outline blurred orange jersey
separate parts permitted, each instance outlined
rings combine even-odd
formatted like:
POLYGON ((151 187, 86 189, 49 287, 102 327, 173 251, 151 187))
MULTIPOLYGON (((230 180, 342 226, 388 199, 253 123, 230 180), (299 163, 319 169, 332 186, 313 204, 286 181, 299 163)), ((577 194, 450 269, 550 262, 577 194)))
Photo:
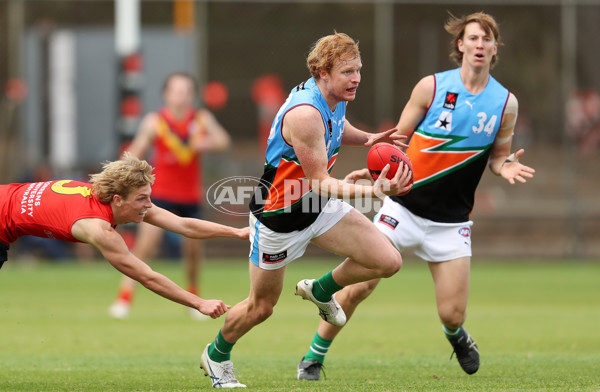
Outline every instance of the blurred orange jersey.
POLYGON ((100 202, 92 192, 92 184, 69 180, 31 183, 0 185, 0 238, 0 242, 7 244, 14 242, 17 238, 26 235, 49 238, 73 242, 81 242, 71 235, 71 227, 78 220, 86 218, 97 218, 105 220, 113 225, 113 215, 111 206, 100 202))

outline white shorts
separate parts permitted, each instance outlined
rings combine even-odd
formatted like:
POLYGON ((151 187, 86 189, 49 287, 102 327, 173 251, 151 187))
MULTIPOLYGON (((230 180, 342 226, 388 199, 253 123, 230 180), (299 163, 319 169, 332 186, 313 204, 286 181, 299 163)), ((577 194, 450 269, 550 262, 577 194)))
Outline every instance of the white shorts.
POLYGON ((302 230, 285 233, 276 232, 266 227, 250 212, 249 218, 250 234, 250 252, 249 257, 253 264, 263 269, 270 270, 280 269, 292 261, 301 257, 312 239, 321 235, 329 230, 343 218, 353 207, 349 204, 339 199, 330 199, 314 223, 302 230))
POLYGON ((386 197, 382 206, 373 221, 375 225, 394 245, 400 251, 409 248, 414 248, 415 254, 426 261, 433 262, 442 262, 459 258, 472 256, 471 245, 471 231, 472 221, 457 223, 442 223, 429 220, 413 214, 400 204, 386 197))

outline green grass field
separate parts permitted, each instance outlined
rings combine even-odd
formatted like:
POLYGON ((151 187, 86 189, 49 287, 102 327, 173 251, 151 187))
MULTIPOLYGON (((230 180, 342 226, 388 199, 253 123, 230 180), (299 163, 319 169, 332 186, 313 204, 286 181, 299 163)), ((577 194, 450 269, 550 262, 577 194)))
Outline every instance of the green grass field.
MULTIPOLYGON (((320 276, 335 265, 335 260, 307 260, 295 261, 288 269, 284 291, 272 317, 254 329, 235 346, 232 358, 243 383, 258 391, 600 391, 600 262, 476 262, 472 270, 471 297, 467 327, 478 343, 483 359, 480 371, 471 377, 463 373, 455 359, 450 361, 451 348, 443 336, 435 309, 432 282, 426 266, 416 259, 406 259, 403 269, 394 277, 385 281, 362 306, 333 345, 326 362, 326 380, 318 382, 300 382, 295 379, 296 364, 305 353, 319 321, 315 306, 293 295, 295 283, 303 278, 320 276)), ((115 296, 120 274, 105 262, 88 264, 32 265, 9 260, 0 272, 0 391, 193 391, 210 389, 209 379, 199 370, 199 359, 204 346, 212 340, 223 323, 222 319, 200 322, 190 319, 182 306, 170 302, 142 288, 138 292, 132 315, 128 320, 119 321, 108 318, 107 309, 115 296)), ((246 297, 248 289, 247 265, 241 262, 211 260, 207 263, 203 280, 206 297, 221 298, 231 305, 246 297)), ((160 263, 153 267, 178 282, 182 281, 182 270, 177 263, 160 263)))

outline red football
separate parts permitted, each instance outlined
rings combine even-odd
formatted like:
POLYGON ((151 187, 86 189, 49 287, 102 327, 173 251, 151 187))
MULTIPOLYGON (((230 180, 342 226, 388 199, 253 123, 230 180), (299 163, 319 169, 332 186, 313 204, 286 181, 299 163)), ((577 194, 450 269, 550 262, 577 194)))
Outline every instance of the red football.
POLYGON ((367 166, 371 176, 376 181, 386 164, 390 164, 390 168, 386 176, 389 179, 393 178, 397 171, 400 163, 406 164, 412 173, 413 168, 411 161, 405 153, 397 147, 388 143, 377 143, 370 148, 367 158, 367 166))

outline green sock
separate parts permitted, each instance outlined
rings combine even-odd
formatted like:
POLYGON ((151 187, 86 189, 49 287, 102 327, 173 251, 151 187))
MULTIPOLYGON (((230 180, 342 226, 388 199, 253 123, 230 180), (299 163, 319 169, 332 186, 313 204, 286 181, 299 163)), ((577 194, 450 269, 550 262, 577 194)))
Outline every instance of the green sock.
POLYGON ((230 360, 230 354, 233 347, 235 343, 230 343, 225 340, 222 335, 220 329, 215 339, 208 349, 208 355, 210 359, 216 362, 221 362, 225 361, 230 360))
POLYGON ((311 345, 307 354, 305 355, 304 360, 308 361, 309 360, 316 360, 322 364, 333 340, 329 340, 322 338, 317 332, 312 341, 311 345))
POLYGON ((462 327, 460 327, 456 329, 451 329, 444 325, 443 326, 443 330, 447 338, 451 338, 455 336, 460 332, 461 328, 462 327))
POLYGON ((313 282, 313 286, 312 293, 317 300, 321 302, 328 302, 333 294, 343 288, 343 286, 338 285, 335 281, 332 276, 332 271, 331 271, 324 275, 320 278, 313 282))

